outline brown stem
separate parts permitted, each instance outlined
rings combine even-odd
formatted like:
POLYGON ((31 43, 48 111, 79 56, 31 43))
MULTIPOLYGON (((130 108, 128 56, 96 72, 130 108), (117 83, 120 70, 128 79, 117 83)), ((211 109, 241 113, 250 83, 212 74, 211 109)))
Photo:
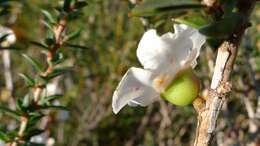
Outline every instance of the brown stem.
POLYGON ((218 1, 216 0, 203 0, 203 2, 206 6, 211 7, 215 6, 213 5, 218 1))
MULTIPOLYGON (((203 108, 203 110, 199 110, 198 115, 198 123, 195 140, 194 142, 194 146, 207 146, 211 144, 215 130, 216 126, 217 119, 223 104, 225 101, 226 93, 230 91, 231 86, 229 82, 230 75, 237 55, 237 50, 246 27, 239 31, 235 33, 222 43, 222 45, 218 48, 218 52, 213 76, 211 84, 211 87, 206 104, 203 108)), ((249 17, 253 8, 255 4, 255 0, 239 0, 238 3, 239 12, 247 18, 249 17)))

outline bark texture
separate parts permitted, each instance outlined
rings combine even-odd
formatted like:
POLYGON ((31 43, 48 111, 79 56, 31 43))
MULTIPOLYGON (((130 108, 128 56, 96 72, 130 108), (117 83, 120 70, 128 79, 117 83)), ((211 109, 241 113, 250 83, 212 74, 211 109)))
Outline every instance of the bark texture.
MULTIPOLYGON (((229 38, 223 42, 221 46, 218 49, 217 58, 215 64, 214 72, 208 97, 206 103, 204 107, 198 110, 198 119, 196 135, 194 143, 194 146, 206 146, 211 145, 212 139, 213 139, 217 121, 217 119, 223 104, 226 98, 226 94, 231 90, 231 85, 229 81, 231 72, 232 71, 234 62, 237 55, 237 51, 242 37, 247 27, 246 26, 237 32, 233 34, 231 34, 229 38)), ((239 12, 249 20, 250 15, 253 9, 255 4, 255 0, 239 0, 238 3, 239 12)))

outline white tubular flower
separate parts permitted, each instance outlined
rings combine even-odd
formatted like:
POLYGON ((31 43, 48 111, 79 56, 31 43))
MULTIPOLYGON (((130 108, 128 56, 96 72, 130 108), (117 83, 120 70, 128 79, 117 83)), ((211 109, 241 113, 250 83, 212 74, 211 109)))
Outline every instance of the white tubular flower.
POLYGON ((4 48, 8 47, 13 44, 15 43, 16 39, 15 33, 14 33, 12 29, 8 28, 9 27, 0 26, 0 38, 5 37, 3 41, 0 42, 0 47, 4 47, 4 48))
POLYGON ((143 67, 143 69, 134 67, 130 68, 123 77, 113 94, 112 108, 114 113, 118 113, 125 105, 135 106, 139 105, 146 106, 159 98, 161 93, 171 84, 173 80, 179 72, 190 68, 194 68, 196 64, 196 60, 199 55, 201 46, 205 43, 205 37, 200 34, 196 29, 191 28, 186 25, 180 24, 182 25, 174 25, 175 33, 169 32, 161 36, 157 36, 156 30, 152 29, 145 32, 138 46, 137 51, 137 56, 139 60, 143 67))

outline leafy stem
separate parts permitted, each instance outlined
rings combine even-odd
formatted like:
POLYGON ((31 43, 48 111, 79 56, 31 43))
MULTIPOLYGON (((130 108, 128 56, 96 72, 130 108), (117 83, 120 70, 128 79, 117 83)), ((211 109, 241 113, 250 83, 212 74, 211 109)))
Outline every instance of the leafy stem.
MULTIPOLYGON (((62 34, 64 31, 66 27, 67 21, 65 16, 64 18, 62 18, 54 28, 55 38, 55 45, 48 51, 47 58, 47 62, 51 62, 56 53, 58 49, 62 46, 63 42, 62 43, 63 38, 62 34)), ((18 141, 23 139, 24 133, 28 125, 28 117, 26 116, 21 116, 20 119, 20 127, 18 132, 18 136, 16 137, 14 142, 11 142, 10 146, 17 146, 18 144, 17 140, 18 141)), ((46 86, 39 85, 37 86, 36 86, 33 92, 34 102, 36 106, 39 106, 40 104, 39 102, 41 98, 41 95, 45 87, 46 86)), ((54 67, 52 63, 48 63, 47 70, 46 68, 45 72, 41 73, 40 76, 45 77, 46 77, 52 72, 53 72, 54 67)))
POLYGON ((62 8, 57 9, 59 12, 59 19, 56 21, 51 14, 47 11, 43 10, 42 12, 47 20, 43 22, 46 26, 52 33, 52 37, 45 38, 45 43, 33 42, 33 44, 47 51, 46 59, 47 65, 44 70, 41 63, 25 54, 23 55, 28 62, 37 70, 36 79, 24 74, 19 75, 24 79, 27 86, 30 89, 27 95, 22 99, 18 99, 16 105, 16 111, 9 110, 8 108, 0 108, 4 111, 10 115, 17 117, 16 119, 20 122, 19 127, 13 132, 15 132, 14 136, 7 136, 9 135, 1 132, 2 136, 8 144, 10 146, 17 146, 21 144, 31 144, 30 141, 31 137, 39 134, 45 131, 44 130, 35 128, 38 121, 43 117, 48 115, 44 115, 43 110, 52 108, 57 109, 66 109, 66 107, 53 105, 51 103, 54 99, 58 99, 63 95, 57 95, 43 96, 43 92, 46 88, 46 85, 54 78, 64 73, 69 69, 65 68, 57 67, 57 64, 61 63, 63 59, 62 54, 57 52, 63 46, 70 40, 65 38, 75 38, 79 35, 78 31, 72 33, 73 35, 65 33, 66 28, 69 20, 73 19, 78 12, 82 8, 87 4, 82 1, 65 0, 62 8), (74 7, 80 4, 82 7, 74 7))

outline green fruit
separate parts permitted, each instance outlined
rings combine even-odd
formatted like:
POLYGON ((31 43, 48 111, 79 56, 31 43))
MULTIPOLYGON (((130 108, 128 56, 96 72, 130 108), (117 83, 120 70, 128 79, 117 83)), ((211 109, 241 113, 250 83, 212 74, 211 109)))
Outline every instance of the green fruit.
POLYGON ((200 87, 200 85, 199 81, 196 76, 192 71, 190 68, 189 70, 183 71, 178 75, 166 89, 165 92, 161 93, 161 97, 165 99, 173 104, 183 106, 187 105, 192 103, 194 99, 198 96, 200 87))

